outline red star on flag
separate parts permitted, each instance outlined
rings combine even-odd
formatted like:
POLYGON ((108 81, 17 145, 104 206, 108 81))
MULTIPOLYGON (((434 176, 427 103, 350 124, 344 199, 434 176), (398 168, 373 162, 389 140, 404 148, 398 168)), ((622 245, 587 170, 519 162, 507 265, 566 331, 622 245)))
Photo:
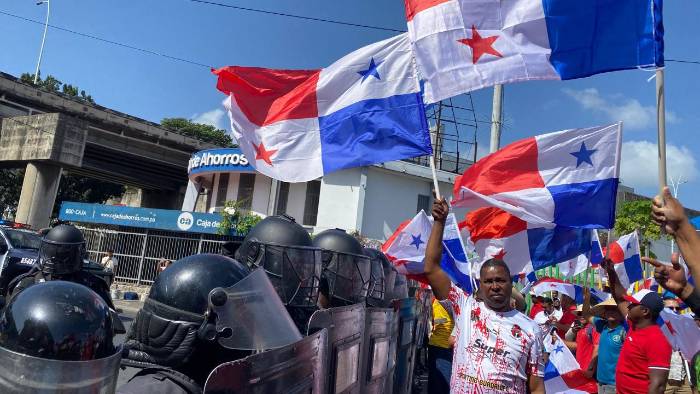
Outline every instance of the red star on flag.
POLYGON ((498 253, 493 255, 492 257, 499 260, 503 260, 503 259, 507 252, 502 248, 498 253))
POLYGON ((262 142, 258 145, 253 144, 256 153, 255 160, 262 160, 268 164, 268 165, 272 166, 272 161, 271 159, 272 155, 276 154, 278 150, 267 150, 262 142))
POLYGON ((481 56, 488 54, 499 57, 503 57, 498 51, 493 48, 493 44, 500 36, 481 37, 481 36, 474 25, 472 27, 472 38, 468 38, 459 40, 457 41, 471 47, 473 55, 473 64, 477 63, 481 56))

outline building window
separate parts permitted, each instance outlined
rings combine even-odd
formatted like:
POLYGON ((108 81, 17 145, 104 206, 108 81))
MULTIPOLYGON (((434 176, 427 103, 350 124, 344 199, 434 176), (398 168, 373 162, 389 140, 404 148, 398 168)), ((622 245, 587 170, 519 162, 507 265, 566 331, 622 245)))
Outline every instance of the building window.
POLYGON ((278 186, 278 197, 275 212, 276 215, 281 215, 287 213, 287 206, 288 198, 289 194, 290 184, 286 182, 280 182, 278 186))
POLYGON ((317 218, 320 195, 321 181, 311 181, 307 183, 303 223, 303 224, 310 226, 315 226, 317 222, 317 218))
POLYGON ((424 210, 429 216, 431 212, 430 207, 430 196, 426 195, 418 195, 416 213, 421 212, 419 211, 424 210))
POLYGON ((240 176, 238 192, 238 200, 240 204, 240 208, 246 210, 250 210, 252 206, 252 202, 254 190, 255 174, 249 173, 241 173, 240 176))
POLYGON ((218 188, 217 190, 216 207, 224 207, 226 200, 229 181, 229 173, 220 173, 219 176, 218 188))

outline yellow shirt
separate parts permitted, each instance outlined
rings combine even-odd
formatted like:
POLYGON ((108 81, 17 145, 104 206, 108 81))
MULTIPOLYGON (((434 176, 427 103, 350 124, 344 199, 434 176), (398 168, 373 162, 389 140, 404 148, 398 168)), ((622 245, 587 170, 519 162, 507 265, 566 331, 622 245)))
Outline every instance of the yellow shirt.
POLYGON ((429 341, 429 345, 444 348, 449 348, 449 339, 454 327, 454 321, 445 308, 435 299, 432 304, 433 318, 433 326, 429 341))

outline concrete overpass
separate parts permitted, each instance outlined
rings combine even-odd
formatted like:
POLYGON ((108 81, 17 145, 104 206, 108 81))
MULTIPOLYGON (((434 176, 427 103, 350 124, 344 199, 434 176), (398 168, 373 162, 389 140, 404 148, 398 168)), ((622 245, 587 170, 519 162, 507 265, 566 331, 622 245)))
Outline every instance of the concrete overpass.
POLYGON ((26 169, 16 220, 37 227, 47 226, 55 199, 62 171, 130 186, 142 189, 142 206, 152 208, 179 209, 186 189, 188 160, 193 152, 215 147, 211 144, 170 131, 157 124, 61 94, 51 93, 33 87, 8 74, 0 73, 0 166, 26 169))

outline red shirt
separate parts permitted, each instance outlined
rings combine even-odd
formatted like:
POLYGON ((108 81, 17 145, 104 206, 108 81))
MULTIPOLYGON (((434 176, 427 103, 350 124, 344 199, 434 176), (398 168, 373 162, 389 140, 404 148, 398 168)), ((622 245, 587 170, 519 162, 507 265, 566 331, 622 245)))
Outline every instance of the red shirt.
POLYGON ((539 312, 544 310, 544 307, 539 303, 535 303, 532 307, 530 312, 529 315, 529 316, 532 320, 539 312))
POLYGON ((649 369, 670 369, 670 362, 672 349, 665 336, 656 324, 642 329, 631 329, 625 338, 619 358, 616 373, 616 384, 617 392, 621 394, 648 394, 649 376, 649 369))
POLYGON ((576 338, 577 347, 575 356, 582 370, 588 369, 594 351, 594 347, 598 345, 600 335, 597 331, 591 324, 588 324, 578 331, 576 338))
POLYGON ((571 326, 574 321, 578 319, 575 313, 577 307, 572 305, 568 309, 563 311, 562 317, 559 321, 559 323, 567 326, 567 328, 563 330, 557 330, 558 335, 562 338, 564 338, 568 330, 571 326))

